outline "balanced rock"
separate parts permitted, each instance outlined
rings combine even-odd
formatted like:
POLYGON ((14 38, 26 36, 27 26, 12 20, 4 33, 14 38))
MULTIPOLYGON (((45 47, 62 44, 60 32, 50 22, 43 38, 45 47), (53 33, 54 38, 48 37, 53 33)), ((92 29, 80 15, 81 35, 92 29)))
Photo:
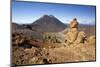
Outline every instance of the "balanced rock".
POLYGON ((76 17, 75 20, 74 18, 72 22, 71 20, 70 27, 70 28, 68 32, 66 37, 67 41, 68 44, 72 43, 77 39, 78 33, 78 23, 76 17))

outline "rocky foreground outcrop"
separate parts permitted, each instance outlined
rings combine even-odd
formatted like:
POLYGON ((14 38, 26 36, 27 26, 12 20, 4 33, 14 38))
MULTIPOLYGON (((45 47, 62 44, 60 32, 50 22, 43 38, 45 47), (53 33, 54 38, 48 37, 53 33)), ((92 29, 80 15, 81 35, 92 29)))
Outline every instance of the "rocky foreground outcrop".
POLYGON ((27 37, 22 33, 18 32, 14 32, 12 35, 12 64, 18 65, 35 64, 45 64, 56 63, 69 62, 86 61, 95 61, 96 59, 96 51, 95 53, 96 47, 95 48, 96 42, 96 37, 95 35, 88 37, 87 38, 87 34, 83 31, 79 31, 78 28, 79 23, 76 18, 72 20, 70 24, 70 28, 65 30, 66 31, 63 31, 67 33, 60 32, 56 33, 58 32, 44 32, 43 35, 43 40, 35 39, 31 37, 32 36, 27 37))

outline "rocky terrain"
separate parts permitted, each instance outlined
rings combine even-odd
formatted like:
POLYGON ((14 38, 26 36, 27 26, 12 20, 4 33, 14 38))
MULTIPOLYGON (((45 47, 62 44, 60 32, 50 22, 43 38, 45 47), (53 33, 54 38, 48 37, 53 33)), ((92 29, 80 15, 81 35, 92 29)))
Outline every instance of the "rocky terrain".
MULTIPOLYGON (((47 28, 49 31, 43 30, 42 32, 42 29, 45 29, 41 27, 41 30, 35 30, 34 24, 28 25, 24 25, 22 26, 18 25, 15 23, 12 24, 13 28, 12 35, 12 64, 17 65, 21 65, 38 64, 45 64, 60 63, 71 62, 88 61, 95 61, 96 59, 96 42, 95 29, 92 29, 92 26, 91 29, 91 33, 87 33, 86 31, 87 27, 86 28, 82 27, 79 27, 79 23, 75 17, 71 22, 70 21, 69 28, 68 27, 64 25, 64 26, 62 29, 63 24, 59 22, 58 25, 53 23, 58 22, 57 18, 56 21, 52 20, 51 19, 52 18, 56 18, 53 16, 45 16, 50 22, 48 23, 52 22, 52 24, 56 25, 57 27, 56 26, 56 31, 53 31, 55 30, 54 26, 52 29, 54 29, 54 30, 51 31, 51 29, 50 30, 47 28), (58 32, 57 28, 60 29, 58 32), (17 29, 20 27, 22 29, 17 29), (48 19, 49 17, 50 19, 48 19), (60 25, 62 26, 59 26, 60 25)), ((46 24, 44 23, 44 25, 40 23, 47 22, 48 21, 43 19, 44 17, 40 18, 44 21, 43 22, 37 21, 35 21, 35 24, 39 23, 38 25, 40 24, 44 26, 46 24)), ((38 26, 35 28, 39 28, 38 26)))

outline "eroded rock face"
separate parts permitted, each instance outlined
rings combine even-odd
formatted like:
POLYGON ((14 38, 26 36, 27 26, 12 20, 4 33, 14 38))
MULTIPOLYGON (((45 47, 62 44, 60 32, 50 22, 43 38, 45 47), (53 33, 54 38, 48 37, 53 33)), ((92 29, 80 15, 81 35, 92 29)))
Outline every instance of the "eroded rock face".
POLYGON ((66 33, 67 36, 66 37, 68 45, 69 44, 74 42, 77 38, 79 32, 78 31, 78 23, 76 17, 75 20, 74 18, 72 22, 71 20, 70 27, 70 28, 67 34, 66 33))
POLYGON ((43 34, 43 40, 44 42, 53 43, 60 43, 64 42, 64 34, 56 32, 47 32, 43 34))
POLYGON ((16 32, 12 34, 12 38, 13 44, 18 45, 23 43, 25 39, 23 36, 23 34, 19 32, 19 33, 16 32))
POLYGON ((89 38, 87 39, 89 44, 92 45, 94 45, 95 47, 96 41, 96 36, 92 35, 94 36, 87 37, 89 38))
POLYGON ((12 42, 13 40, 12 45, 15 46, 20 46, 26 48, 31 48, 32 46, 37 47, 42 47, 43 46, 43 42, 37 39, 34 39, 30 36, 28 37, 24 37, 26 36, 21 33, 17 33, 19 32, 15 33, 17 32, 13 33, 12 36, 12 42))
POLYGON ((75 43, 85 43, 86 39, 86 35, 84 31, 80 31, 82 32, 79 32, 76 40, 75 43))
POLYGON ((44 42, 53 43, 57 42, 56 41, 56 33, 50 32, 46 32, 43 34, 43 38, 44 42))
POLYGON ((33 47, 29 49, 24 49, 21 47, 14 47, 13 50, 13 58, 12 58, 13 60, 13 64, 19 65, 26 64, 44 64, 48 63, 46 56, 45 58, 46 52, 44 50, 39 48, 33 47))
POLYGON ((77 29, 71 29, 67 34, 67 41, 68 43, 72 43, 77 39, 78 33, 77 29))
POLYGON ((75 19, 74 18, 72 22, 71 20, 70 27, 70 28, 67 34, 66 35, 67 42, 65 43, 70 44, 77 43, 75 44, 81 43, 85 43, 87 38, 86 39, 86 35, 84 31, 78 31, 78 24, 79 24, 76 18, 75 19))

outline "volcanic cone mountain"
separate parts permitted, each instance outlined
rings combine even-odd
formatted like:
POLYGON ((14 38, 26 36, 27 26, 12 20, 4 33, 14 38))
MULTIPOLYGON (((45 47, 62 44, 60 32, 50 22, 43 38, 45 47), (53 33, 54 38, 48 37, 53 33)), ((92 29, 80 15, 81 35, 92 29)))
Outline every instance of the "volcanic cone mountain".
POLYGON ((59 20, 55 17, 52 15, 45 15, 41 17, 37 20, 31 24, 32 28, 35 29, 40 32, 57 32, 62 30, 66 28, 66 25, 59 20))

